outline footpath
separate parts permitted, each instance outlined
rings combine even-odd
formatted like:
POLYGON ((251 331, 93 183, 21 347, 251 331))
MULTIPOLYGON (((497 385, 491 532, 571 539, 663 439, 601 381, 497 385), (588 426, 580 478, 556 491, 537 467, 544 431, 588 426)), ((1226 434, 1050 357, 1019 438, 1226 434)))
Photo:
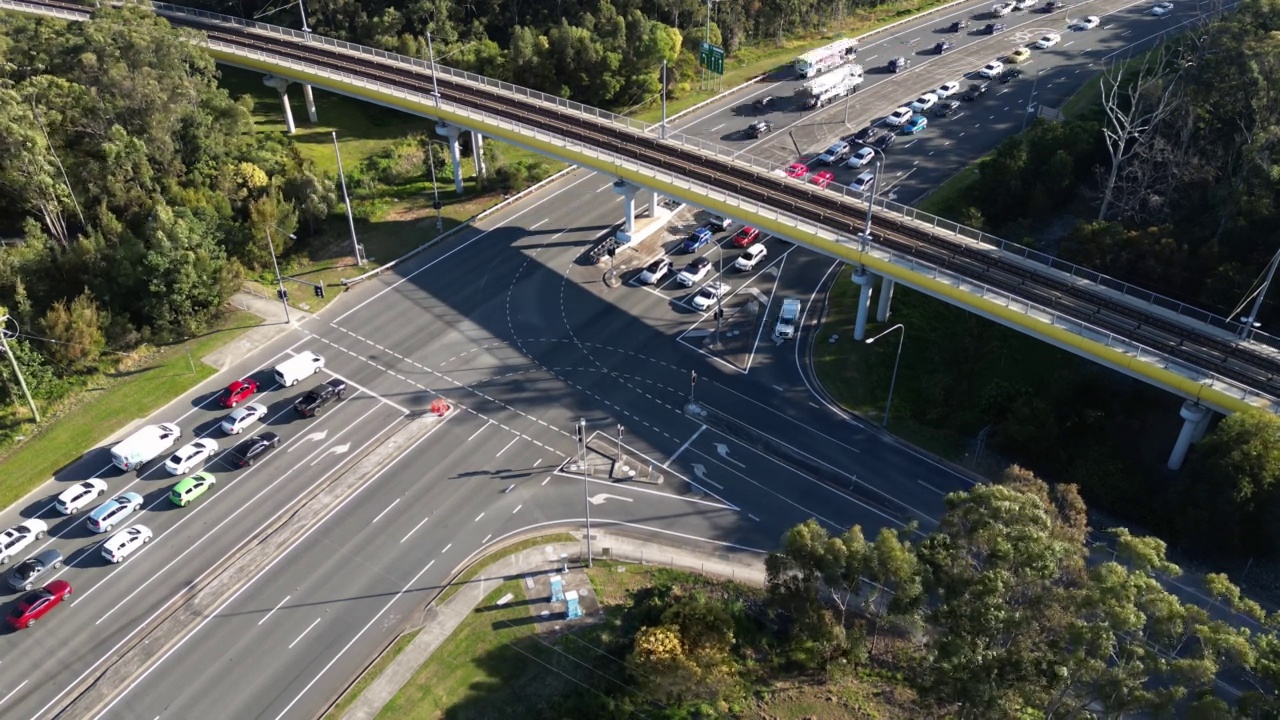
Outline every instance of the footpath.
MULTIPOLYGON (((572 573, 582 566, 584 532, 571 532, 580 542, 551 543, 511 554, 484 568, 441 605, 430 605, 406 632, 420 628, 418 635, 365 689, 343 716, 341 720, 372 720, 455 630, 477 607, 491 591, 506 581, 523 578, 527 586, 545 586, 546 576, 562 574, 566 556, 572 573)), ((764 586, 766 578, 763 553, 728 550, 718 546, 711 550, 701 542, 679 546, 594 530, 592 557, 679 568, 752 585, 764 586)))
POLYGON ((289 310, 289 322, 286 322, 283 305, 277 300, 246 292, 241 291, 234 294, 227 303, 232 306, 252 313, 262 318, 263 323, 243 333, 234 340, 213 351, 201 359, 210 366, 223 370, 292 328, 303 324, 314 315, 291 306, 289 310))

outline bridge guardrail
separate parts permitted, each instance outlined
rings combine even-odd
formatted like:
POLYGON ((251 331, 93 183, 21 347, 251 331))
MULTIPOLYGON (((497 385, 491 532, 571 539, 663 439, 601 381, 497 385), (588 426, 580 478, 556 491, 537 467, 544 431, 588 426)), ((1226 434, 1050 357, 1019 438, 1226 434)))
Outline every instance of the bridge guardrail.
MULTIPOLYGON (((1225 394, 1245 401, 1260 400, 1273 407, 1280 404, 1277 399, 1238 384, 1207 370, 1172 358, 1157 350, 992 287, 872 243, 867 251, 886 262, 951 286, 1124 353, 1136 359, 1179 374, 1225 394)), ((576 153, 639 172, 667 184, 688 190, 691 195, 708 197, 730 206, 765 217, 794 228, 801 234, 846 247, 853 247, 860 243, 810 221, 733 194, 725 190, 666 172, 603 149, 580 144, 545 131, 478 110, 445 103, 444 106, 451 112, 571 150, 576 153)), ((254 56, 282 67, 291 67, 310 75, 329 78, 423 105, 426 115, 437 101, 434 97, 338 70, 313 66, 266 52, 211 40, 209 44, 231 54, 254 56)))
MULTIPOLYGON (((872 200, 883 211, 950 231, 954 234, 1114 291, 1129 299, 1149 304, 1179 316, 1238 336, 1247 330, 1242 323, 1111 277, 1020 244, 1006 240, 878 196, 872 200)), ((331 38, 321 35, 163 2, 148 2, 154 9, 172 14, 192 16, 331 47, 350 54, 361 55, 430 72, 432 64, 423 60, 331 38)), ((642 133, 649 133, 658 125, 643 122, 546 93, 436 63, 435 71, 462 81, 486 86, 601 120, 642 133)), ((744 165, 761 172, 776 173, 781 169, 774 164, 714 142, 669 131, 667 141, 744 165)), ((1254 329, 1248 333, 1251 340, 1280 350, 1280 338, 1254 329)), ((825 189, 857 202, 866 202, 864 195, 833 182, 825 189)), ((934 9, 948 8, 964 0, 934 9)))

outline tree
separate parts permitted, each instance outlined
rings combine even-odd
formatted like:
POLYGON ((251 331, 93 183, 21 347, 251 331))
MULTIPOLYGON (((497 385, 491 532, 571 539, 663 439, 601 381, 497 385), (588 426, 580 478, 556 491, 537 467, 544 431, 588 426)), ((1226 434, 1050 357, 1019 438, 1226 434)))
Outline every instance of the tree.
POLYGON ((1251 555, 1269 555, 1274 553, 1280 536, 1274 528, 1273 515, 1280 497, 1280 418, 1261 410, 1248 410, 1228 415, 1200 442, 1174 492, 1175 503, 1186 513, 1181 518, 1184 531, 1205 542, 1210 542, 1228 552, 1246 552, 1251 555))
POLYGON ((87 289, 69 305, 63 299, 54 304, 41 320, 41 329, 48 339, 45 344, 44 353, 68 372, 82 371, 93 365, 106 345, 102 329, 102 322, 97 304, 87 289))
POLYGON ((1110 160, 1107 176, 1102 189, 1102 200, 1097 219, 1101 221, 1107 219, 1117 179, 1123 165, 1154 138, 1160 124, 1177 106, 1180 88, 1175 52, 1158 50, 1145 55, 1131 82, 1125 85, 1127 65, 1112 63, 1105 69, 1101 81, 1105 120, 1103 131, 1110 160))

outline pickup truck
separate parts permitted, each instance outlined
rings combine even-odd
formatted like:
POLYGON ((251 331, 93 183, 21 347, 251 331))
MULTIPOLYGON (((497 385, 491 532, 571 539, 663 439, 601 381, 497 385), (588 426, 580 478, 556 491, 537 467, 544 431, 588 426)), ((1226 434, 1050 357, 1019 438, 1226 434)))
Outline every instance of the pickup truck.
POLYGON ((781 338, 790 338, 794 337, 802 305, 800 300, 795 298, 784 298, 782 302, 782 308, 775 329, 775 336, 781 338))

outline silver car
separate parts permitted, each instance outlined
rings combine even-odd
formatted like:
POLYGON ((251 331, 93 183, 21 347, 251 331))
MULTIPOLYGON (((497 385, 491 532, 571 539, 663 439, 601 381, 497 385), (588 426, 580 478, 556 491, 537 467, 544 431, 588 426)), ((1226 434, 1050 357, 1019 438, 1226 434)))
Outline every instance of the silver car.
POLYGON ((14 566, 9 574, 8 583, 14 590, 31 590, 37 583, 37 579, 48 571, 59 569, 63 566, 63 556, 57 549, 49 548, 14 566))

